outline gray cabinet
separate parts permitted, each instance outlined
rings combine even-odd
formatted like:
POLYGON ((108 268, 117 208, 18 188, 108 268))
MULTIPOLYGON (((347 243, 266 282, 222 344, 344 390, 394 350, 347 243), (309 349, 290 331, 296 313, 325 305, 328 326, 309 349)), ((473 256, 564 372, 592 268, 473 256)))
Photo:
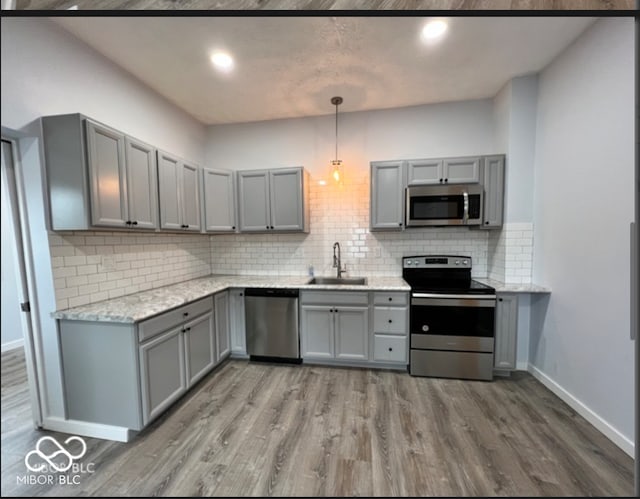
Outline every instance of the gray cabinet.
POLYGON ((43 146, 51 228, 55 230, 84 230, 98 227, 148 229, 157 229, 157 193, 155 149, 151 146, 80 114, 42 117, 43 146))
POLYGON ((486 228, 490 228, 501 227, 503 223, 504 185, 505 155, 496 155, 483 158, 482 173, 482 178, 484 189, 483 223, 481 227, 486 228))
POLYGON ((451 183, 476 183, 480 181, 480 171, 481 157, 460 157, 458 158, 444 158, 407 160, 408 180, 408 185, 442 184, 451 183))
POLYGON ((188 163, 166 152, 158 151, 158 175, 160 218, 160 225, 161 229, 192 231, 200 231, 200 178, 199 167, 188 163))
POLYGON ((308 230, 309 213, 308 208, 308 194, 309 184, 308 174, 302 167, 277 169, 242 171, 238 171, 238 192, 239 226, 241 232, 258 232, 275 231, 304 232, 308 230))
POLYGON ((408 361, 408 335, 409 323, 408 294, 403 292, 374 292, 373 297, 373 321, 372 336, 373 340, 372 361, 388 364, 401 364, 406 365, 408 361))
POLYGON ((494 367, 498 369, 509 369, 511 370, 516 368, 518 311, 518 294, 499 293, 497 297, 495 323, 495 338, 494 361, 494 367))
POLYGON ((244 289, 231 289, 229 292, 230 329, 231 347, 231 353, 240 356, 246 356, 246 335, 245 322, 244 289))
POLYGON ((228 356, 230 352, 230 331, 229 308, 229 291, 225 291, 214 295, 215 323, 216 351, 216 364, 228 356))
POLYGON ((348 292, 314 292, 301 293, 301 318, 300 323, 301 345, 301 354, 303 359, 318 360, 367 361, 369 358, 368 293, 348 292))
POLYGON ((179 326, 159 335, 140 346, 140 372, 142 399, 143 424, 146 425, 166 409, 187 390, 187 383, 184 356, 184 344, 182 336, 182 327, 179 326))
POLYGON ((183 326, 187 379, 187 389, 194 384, 213 368, 216 361, 215 327, 213 317, 213 312, 210 311, 188 322, 183 326))
POLYGON ((385 229, 402 230, 404 225, 404 204, 405 170, 403 161, 371 162, 370 199, 370 229, 375 230, 385 229))
POLYGON ((234 232, 236 227, 234 177, 232 171, 206 168, 203 168, 203 188, 204 194, 203 198, 204 210, 204 230, 208 232, 234 232))

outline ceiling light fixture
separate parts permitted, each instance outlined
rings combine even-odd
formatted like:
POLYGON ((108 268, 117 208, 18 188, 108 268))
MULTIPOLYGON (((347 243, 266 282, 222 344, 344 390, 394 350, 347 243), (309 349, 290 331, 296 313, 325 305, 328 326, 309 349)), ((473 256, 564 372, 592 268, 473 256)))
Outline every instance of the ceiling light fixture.
POLYGON ((447 23, 443 20, 434 20, 429 22, 423 27, 422 31, 422 35, 423 39, 428 40, 432 40, 440 37, 447 31, 448 27, 447 23))
POLYGON ((234 61, 232 57, 228 53, 222 52, 217 52, 211 55, 211 60, 215 67, 221 71, 226 72, 231 71, 234 66, 234 61))
POLYGON ((339 96, 331 97, 330 103, 336 106, 335 119, 336 140, 335 149, 335 159, 330 162, 333 168, 332 176, 336 182, 340 182, 341 178, 341 173, 342 161, 338 159, 338 106, 343 102, 343 98, 339 96))

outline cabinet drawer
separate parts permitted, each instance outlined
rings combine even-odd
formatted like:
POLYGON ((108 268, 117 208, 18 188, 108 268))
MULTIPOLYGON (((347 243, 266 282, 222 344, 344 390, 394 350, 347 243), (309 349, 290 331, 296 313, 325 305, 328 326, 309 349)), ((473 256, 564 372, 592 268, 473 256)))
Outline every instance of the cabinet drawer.
POLYGON ((374 292, 374 305, 399 306, 403 306, 408 304, 408 293, 402 292, 374 292))
POLYGON ((300 300, 302 304, 335 305, 368 305, 369 301, 368 292, 352 292, 330 291, 303 291, 300 296, 300 300))
POLYGON ((407 334, 407 307, 382 307, 376 306, 374 309, 374 331, 380 333, 403 334, 407 334))
POLYGON ((374 334, 374 361, 407 363, 407 336, 402 336, 379 334, 374 334))
POLYGON ((143 342, 164 331, 181 323, 192 319, 213 309, 212 297, 207 297, 161 314, 138 324, 138 336, 139 342, 143 342))

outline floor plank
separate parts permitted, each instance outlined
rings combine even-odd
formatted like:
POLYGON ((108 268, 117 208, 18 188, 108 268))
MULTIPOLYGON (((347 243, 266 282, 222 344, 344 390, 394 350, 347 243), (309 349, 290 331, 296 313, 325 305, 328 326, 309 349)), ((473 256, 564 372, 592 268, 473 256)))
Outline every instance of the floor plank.
POLYGON ((42 435, 67 437, 53 432, 38 431, 32 427, 23 354, 18 350, 2 354, 2 495, 75 496, 434 496, 630 496, 633 492, 633 460, 530 375, 522 372, 490 382, 481 382, 412 377, 402 372, 306 365, 294 366, 228 360, 128 444, 86 438, 88 450, 82 461, 95 463, 95 474, 82 476, 80 485, 18 485, 17 476, 25 474, 24 456, 42 435))

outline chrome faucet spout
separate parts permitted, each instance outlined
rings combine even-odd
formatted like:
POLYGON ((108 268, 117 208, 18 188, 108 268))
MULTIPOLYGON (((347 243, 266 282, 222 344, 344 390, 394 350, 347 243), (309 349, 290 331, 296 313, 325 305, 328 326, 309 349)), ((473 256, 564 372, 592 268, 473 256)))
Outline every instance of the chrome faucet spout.
POLYGON ((337 278, 341 278, 342 274, 346 272, 346 269, 343 269, 341 263, 341 250, 339 242, 335 242, 333 246, 333 267, 337 269, 337 278), (337 256, 336 253, 336 248, 337 250, 337 256))

